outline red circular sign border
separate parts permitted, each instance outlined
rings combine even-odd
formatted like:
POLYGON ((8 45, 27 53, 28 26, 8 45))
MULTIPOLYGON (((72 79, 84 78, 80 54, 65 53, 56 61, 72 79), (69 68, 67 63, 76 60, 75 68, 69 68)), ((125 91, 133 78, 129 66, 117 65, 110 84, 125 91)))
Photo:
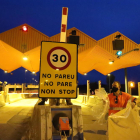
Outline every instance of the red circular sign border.
POLYGON ((62 47, 54 47, 56 48, 52 48, 49 52, 47 56, 47 60, 49 65, 54 69, 64 70, 65 69, 70 65, 71 61, 71 56, 68 50, 62 47), (68 63, 63 67, 62 68, 56 67, 53 65, 52 64, 50 60, 50 56, 53 51, 55 50, 58 49, 62 50, 66 52, 68 56, 68 63))

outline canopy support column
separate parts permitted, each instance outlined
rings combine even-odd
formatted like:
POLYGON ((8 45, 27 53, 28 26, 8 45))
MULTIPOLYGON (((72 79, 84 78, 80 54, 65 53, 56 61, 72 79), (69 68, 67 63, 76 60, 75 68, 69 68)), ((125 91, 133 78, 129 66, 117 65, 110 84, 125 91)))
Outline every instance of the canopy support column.
POLYGON ((125 68, 125 92, 128 93, 128 85, 127 72, 127 68, 125 68))

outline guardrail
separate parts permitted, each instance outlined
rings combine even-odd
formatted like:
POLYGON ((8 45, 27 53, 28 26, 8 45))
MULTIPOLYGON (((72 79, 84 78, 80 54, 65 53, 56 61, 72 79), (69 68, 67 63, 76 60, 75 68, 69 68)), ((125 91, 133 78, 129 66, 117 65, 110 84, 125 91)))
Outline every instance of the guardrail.
POLYGON ((4 91, 3 91, 1 92, 0 93, 0 107, 5 106, 6 103, 12 103, 22 99, 28 98, 30 97, 26 95, 36 95, 39 93, 12 93, 4 94, 4 91))
MULTIPOLYGON (((6 96, 3 91, 1 92, 0 93, 0 106, 4 106, 6 102, 7 103, 11 103, 21 99, 23 99, 31 97, 30 95, 38 95, 38 93, 27 93, 29 92, 23 93, 8 93, 6 96)), ((90 95, 88 99, 87 95, 78 95, 77 99, 73 99, 80 103, 90 106, 92 106, 96 104, 98 102, 102 102, 102 99, 100 99, 95 95, 90 95)), ((139 102, 140 100, 139 96, 135 96, 133 97, 138 98, 139 102)))
POLYGON ((4 96, 3 94, 0 94, 0 107, 1 107, 5 105, 5 101, 4 96))
POLYGON ((7 93, 10 94, 39 94, 37 93, 7 93))

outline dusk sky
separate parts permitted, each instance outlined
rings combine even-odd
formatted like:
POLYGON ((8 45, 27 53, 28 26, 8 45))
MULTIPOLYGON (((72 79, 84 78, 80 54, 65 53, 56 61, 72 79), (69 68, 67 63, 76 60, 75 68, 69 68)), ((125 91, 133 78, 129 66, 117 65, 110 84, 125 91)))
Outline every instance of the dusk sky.
MULTIPOLYGON (((68 22, 67 29, 75 27, 90 36, 96 40, 103 38, 117 31, 121 32, 123 34, 135 42, 140 44, 140 0, 97 0, 23 0, 0 0, 0 33, 4 32, 8 30, 16 27, 25 23, 26 23, 48 36, 52 36, 56 34, 60 33, 62 7, 69 7, 68 16, 68 22)), ((0 81, 7 81, 10 83, 20 83, 25 82, 25 68, 20 68, 14 71, 13 70, 13 75, 7 74, 3 74, 5 73, 0 69, 0 81)), ((106 85, 106 76, 94 70, 87 74, 87 76, 82 75, 78 73, 78 78, 79 84, 86 84, 86 80, 93 82, 100 80, 106 85)), ((128 80, 136 82, 140 82, 140 66, 128 68, 128 80)), ((116 77, 115 80, 119 81, 124 85, 124 69, 111 73, 116 77)), ((39 80, 39 73, 37 73, 37 76, 33 76, 30 72, 26 72, 26 82, 32 82, 32 78, 39 80)))

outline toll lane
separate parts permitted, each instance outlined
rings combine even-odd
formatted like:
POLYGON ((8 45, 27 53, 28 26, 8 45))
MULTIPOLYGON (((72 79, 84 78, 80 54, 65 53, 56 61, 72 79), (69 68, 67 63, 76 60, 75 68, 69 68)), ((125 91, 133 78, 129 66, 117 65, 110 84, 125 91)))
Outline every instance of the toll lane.
POLYGON ((0 140, 20 140, 22 136, 23 136, 25 132, 28 128, 29 123, 29 119, 31 116, 33 108, 38 99, 24 99, 10 104, 8 104, 5 106, 0 108, 0 140))
MULTIPOLYGON (((31 117, 34 105, 35 105, 38 99, 25 99, 21 100, 11 104, 7 104, 6 106, 0 108, 0 139, 5 140, 13 140, 11 139, 17 140, 21 139, 26 131, 28 130, 29 124, 29 118, 31 117)), ((105 125, 99 125, 99 124, 95 122, 95 117, 92 117, 96 115, 96 114, 93 115, 91 111, 91 108, 85 105, 79 103, 74 100, 71 101, 76 105, 80 105, 82 107, 83 123, 84 129, 84 138, 87 140, 107 140, 107 136, 105 135, 107 128, 107 126, 105 125)), ((48 102, 47 103, 48 105, 48 102)))

